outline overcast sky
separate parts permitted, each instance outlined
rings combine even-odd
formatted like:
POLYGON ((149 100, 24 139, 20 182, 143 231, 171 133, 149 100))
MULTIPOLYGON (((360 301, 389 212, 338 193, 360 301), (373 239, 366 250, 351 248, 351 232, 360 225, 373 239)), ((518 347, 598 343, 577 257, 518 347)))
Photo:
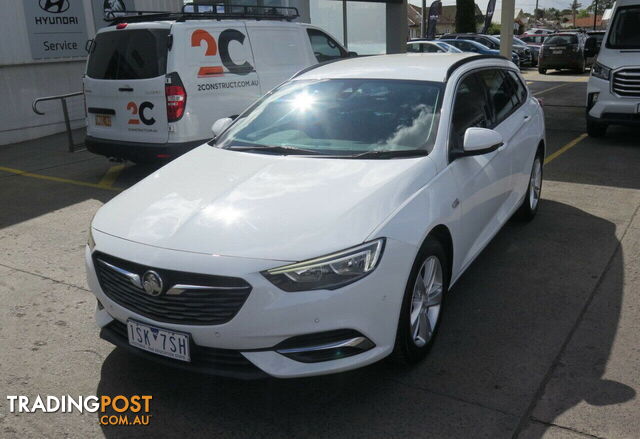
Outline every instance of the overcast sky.
MULTIPOLYGON (((557 9, 568 9, 572 1, 570 0, 539 0, 539 7, 540 9, 553 7, 557 9)), ((533 12, 537 0, 515 0, 516 9, 522 9, 526 12, 533 12)), ((487 4, 489 0, 476 0, 476 2, 482 11, 485 12, 487 4)), ((579 3, 582 3, 582 8, 586 8, 591 2, 591 0, 579 0, 579 3)), ((455 5, 455 0, 442 0, 443 5, 455 5)), ((408 0, 413 4, 421 6, 421 0, 408 0)), ((501 4, 500 0, 498 0, 496 6, 496 15, 500 10, 501 4)), ((427 8, 430 5, 433 0, 427 0, 427 8)))

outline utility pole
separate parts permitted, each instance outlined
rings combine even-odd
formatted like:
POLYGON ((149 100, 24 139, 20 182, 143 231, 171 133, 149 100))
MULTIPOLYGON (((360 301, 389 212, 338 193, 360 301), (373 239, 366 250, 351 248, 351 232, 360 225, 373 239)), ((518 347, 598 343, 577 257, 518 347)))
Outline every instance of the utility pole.
POLYGON ((593 30, 596 30, 597 17, 598 9, 598 0, 595 0, 594 13, 594 19, 593 26, 593 30))
POLYGON ((500 55, 510 60, 512 59, 512 52, 514 28, 515 0, 502 0, 501 21, 500 55))
POLYGON ((421 38, 426 38, 426 13, 427 15, 426 8, 426 0, 422 0, 421 24, 421 38))

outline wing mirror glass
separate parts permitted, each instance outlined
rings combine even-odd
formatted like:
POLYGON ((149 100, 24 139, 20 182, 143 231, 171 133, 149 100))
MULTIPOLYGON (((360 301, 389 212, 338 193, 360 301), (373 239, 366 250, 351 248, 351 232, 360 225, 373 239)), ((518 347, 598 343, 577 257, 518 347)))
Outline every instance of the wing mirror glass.
POLYGON ((494 130, 485 128, 471 127, 466 130, 464 135, 462 156, 472 156, 486 154, 494 151, 503 145, 503 139, 501 134, 494 130))
POLYGON ((224 118, 222 118, 215 121, 211 128, 214 137, 216 137, 222 133, 233 121, 233 119, 228 117, 224 118))

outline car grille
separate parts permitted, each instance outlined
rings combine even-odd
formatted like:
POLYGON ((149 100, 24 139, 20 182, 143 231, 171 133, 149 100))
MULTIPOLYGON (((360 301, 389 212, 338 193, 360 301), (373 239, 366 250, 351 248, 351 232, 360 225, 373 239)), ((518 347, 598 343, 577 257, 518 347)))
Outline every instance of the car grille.
POLYGON ((640 67, 635 69, 625 69, 614 72, 612 84, 613 92, 618 95, 624 97, 640 97, 640 67))
POLYGON ((242 279, 238 278, 182 272, 149 267, 127 261, 104 254, 95 251, 93 258, 94 264, 100 285, 105 295, 118 304, 138 314, 149 318, 155 321, 187 325, 214 325, 226 323, 232 319, 242 307, 251 291, 252 286, 242 279), (154 296, 147 294, 143 288, 134 284, 126 273, 142 278, 145 272, 150 270, 156 272, 163 280, 164 288, 161 294, 154 296), (189 287, 171 291, 171 288, 178 285, 189 287))
POLYGON ((227 349, 213 348, 196 345, 192 340, 190 347, 191 362, 186 362, 150 353, 134 347, 128 344, 127 325, 121 322, 114 320, 101 330, 101 337, 110 342, 142 357, 174 367, 196 372, 246 379, 261 378, 268 376, 255 366, 238 351, 227 349))

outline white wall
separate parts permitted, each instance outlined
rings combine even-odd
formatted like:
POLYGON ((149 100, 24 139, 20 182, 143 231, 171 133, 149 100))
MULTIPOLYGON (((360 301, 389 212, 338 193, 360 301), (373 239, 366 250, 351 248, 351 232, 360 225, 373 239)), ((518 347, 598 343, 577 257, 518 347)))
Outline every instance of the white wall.
MULTIPOLYGON (((65 127, 59 101, 45 103, 39 108, 46 112, 45 116, 36 115, 31 109, 32 102, 35 98, 81 91, 85 62, 85 58, 46 60, 32 60, 31 55, 22 2, 31 0, 0 0, 0 10, 2 10, 2 25, 0 25, 0 87, 3 97, 3 104, 0 108, 0 145, 24 141, 63 131, 65 127)), ((178 10, 182 4, 182 0, 135 0, 135 7, 139 10, 178 10)), ((76 97, 69 101, 69 112, 75 128, 84 125, 84 107, 82 97, 76 97)), ((94 30, 91 0, 69 0, 83 2, 89 38, 93 38, 94 30)))

